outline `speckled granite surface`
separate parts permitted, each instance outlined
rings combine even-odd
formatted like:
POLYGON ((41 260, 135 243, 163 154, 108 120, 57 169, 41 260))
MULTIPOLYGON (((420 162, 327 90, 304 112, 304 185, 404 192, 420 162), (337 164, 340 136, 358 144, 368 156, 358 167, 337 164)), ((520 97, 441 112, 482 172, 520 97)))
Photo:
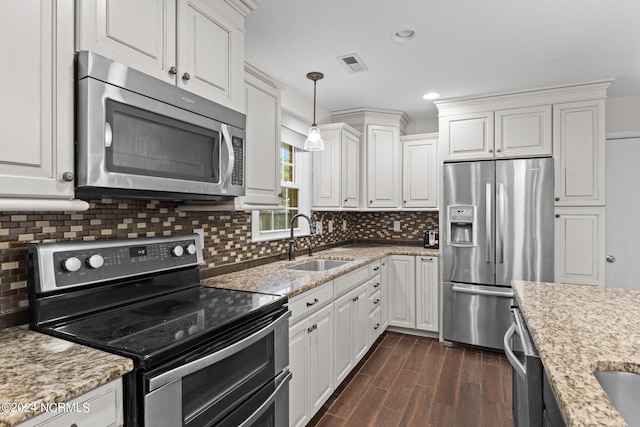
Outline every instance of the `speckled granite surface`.
POLYGON ((597 286, 523 282, 514 281, 513 289, 550 380, 566 422, 570 426, 626 426, 625 422, 613 406, 593 374, 593 370, 617 370, 640 373, 640 291, 627 289, 607 288, 597 286))
POLYGON ((125 374, 133 369, 133 362, 129 359, 107 353, 25 329, 15 327, 0 330, 0 404, 4 403, 25 405, 30 404, 39 411, 6 412, 0 409, 0 427, 12 426, 39 413, 40 403, 57 403, 67 401, 98 386, 125 374))
POLYGON ((228 274, 212 277, 201 281, 204 285, 208 286, 258 292, 281 295, 285 295, 291 298, 344 274, 366 265, 383 257, 392 254, 401 255, 438 256, 439 251, 415 246, 367 245, 353 245, 340 247, 318 252, 313 257, 303 256, 298 256, 295 261, 280 261, 228 274), (347 264, 327 271, 317 272, 290 270, 286 268, 292 265, 304 263, 314 259, 335 259, 352 260, 347 264))

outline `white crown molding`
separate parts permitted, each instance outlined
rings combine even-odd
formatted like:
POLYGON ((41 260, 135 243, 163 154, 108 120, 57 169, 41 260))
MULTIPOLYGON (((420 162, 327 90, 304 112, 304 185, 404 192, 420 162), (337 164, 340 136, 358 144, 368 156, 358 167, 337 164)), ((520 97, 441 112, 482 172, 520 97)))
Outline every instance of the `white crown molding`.
POLYGON ((246 17, 250 13, 257 9, 258 5, 257 1, 253 0, 225 0, 225 2, 244 17, 246 17))

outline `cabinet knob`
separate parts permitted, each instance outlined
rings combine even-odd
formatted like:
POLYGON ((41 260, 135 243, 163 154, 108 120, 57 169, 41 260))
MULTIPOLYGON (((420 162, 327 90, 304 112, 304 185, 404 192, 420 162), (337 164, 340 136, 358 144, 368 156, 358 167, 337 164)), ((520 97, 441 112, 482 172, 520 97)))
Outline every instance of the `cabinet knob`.
POLYGON ((177 68, 174 66, 172 66, 168 71, 169 74, 173 76, 177 74, 177 68))
POLYGON ((190 78, 191 78, 189 73, 184 73, 182 77, 183 80, 186 81, 190 80, 190 78))
POLYGON ((557 197, 556 196, 555 201, 560 201, 560 199, 561 198, 557 197))
POLYGON ((501 149, 499 148, 495 151, 499 153, 500 151, 501 153, 501 149))
POLYGON ((489 149, 488 152, 491 153, 493 152, 493 149, 489 149))
POLYGON ((359 297, 357 296, 353 298, 353 299, 351 300, 355 302, 359 300, 359 297))
POLYGON ((379 322, 378 325, 377 323, 374 327, 374 330, 377 330, 380 326, 379 322))
POLYGON ((380 301, 380 299, 375 299, 374 302, 374 304, 378 304, 380 301))
POLYGON ((310 303, 311 302, 306 302, 307 307, 313 306, 314 305, 320 301, 316 298, 314 298, 314 301, 310 303))
POLYGON ((406 204, 407 202, 408 201, 404 200, 403 203, 406 204))
POLYGON ((369 204, 372 204, 372 200, 369 200, 369 204))
POLYGON ((555 216, 556 218, 560 218, 560 214, 556 214, 555 216))
POLYGON ((68 172, 64 172, 62 176, 62 179, 67 182, 72 182, 74 179, 74 173, 72 172, 66 171, 68 172))
POLYGON ((348 199, 344 199, 344 203, 347 203, 348 199))

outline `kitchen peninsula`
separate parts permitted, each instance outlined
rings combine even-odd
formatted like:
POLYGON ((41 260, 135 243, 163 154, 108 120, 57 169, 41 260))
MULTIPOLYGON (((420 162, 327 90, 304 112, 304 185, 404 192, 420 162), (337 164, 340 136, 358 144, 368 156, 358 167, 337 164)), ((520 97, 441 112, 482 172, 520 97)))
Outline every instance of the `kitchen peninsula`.
POLYGON ((625 422, 613 405, 593 374, 594 370, 613 370, 640 373, 640 291, 596 286, 514 281, 513 287, 516 298, 532 336, 565 421, 569 427, 584 426, 626 426, 625 422))

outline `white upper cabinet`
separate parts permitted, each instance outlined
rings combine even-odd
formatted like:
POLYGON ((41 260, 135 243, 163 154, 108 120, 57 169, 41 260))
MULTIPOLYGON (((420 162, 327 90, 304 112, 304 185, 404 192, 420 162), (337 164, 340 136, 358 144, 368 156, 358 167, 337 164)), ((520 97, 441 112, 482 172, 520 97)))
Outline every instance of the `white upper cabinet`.
POLYGON ((551 105, 527 107, 454 115, 441 118, 440 123, 441 135, 446 148, 444 155, 446 161, 464 160, 550 156, 552 152, 551 105))
MULTIPOLYGON (((77 46, 78 50, 90 50, 234 109, 244 111, 243 98, 243 81, 244 43, 243 18, 230 19, 212 7, 213 3, 202 0, 170 0, 118 1, 97 0, 93 1, 78 1, 78 17, 77 46)), ((229 7, 230 13, 235 13, 233 8, 229 7)))
POLYGON ((280 174, 281 102, 280 97, 282 86, 274 79, 247 63, 245 75, 245 102, 247 114, 246 149, 246 196, 235 204, 267 206, 276 206, 280 204, 280 194, 281 179, 280 174))
POLYGON ((312 181, 312 192, 313 208, 325 209, 330 208, 357 208, 359 200, 359 159, 360 133, 348 125, 343 123, 320 126, 323 139, 325 143, 325 150, 313 152, 312 181))
POLYGON ((605 128, 604 99, 587 101, 558 104, 554 105, 554 146, 555 168, 555 188, 556 206, 605 206, 605 128))
POLYGON ((481 159, 493 158, 494 125, 492 112, 479 112, 481 113, 459 114, 453 115, 440 118, 439 127, 440 134, 443 142, 444 154, 444 160, 458 160, 481 159))
POLYGON ((438 174, 437 151, 437 142, 438 134, 426 134, 422 135, 401 136, 402 150, 402 208, 435 208, 438 206, 437 179, 438 174))
POLYGON ((0 116, 0 126, 3 136, 0 140, 0 195, 2 204, 0 210, 15 210, 10 201, 27 203, 24 210, 37 210, 40 202, 45 209, 58 210, 56 203, 66 210, 87 209, 89 204, 79 201, 70 201, 74 195, 74 162, 73 157, 74 143, 73 120, 74 44, 74 5, 72 0, 45 1, 29 0, 11 0, 0 2, 0 33, 3 58, 6 64, 20 64, 20 72, 0 80, 0 91, 3 101, 3 112, 0 116))
POLYGON ((400 208, 401 186, 401 152, 399 134, 399 128, 391 126, 367 125, 367 153, 367 208, 400 208))
POLYGON ((552 125, 551 114, 552 110, 550 105, 538 106, 495 111, 495 136, 494 153, 496 158, 507 158, 537 156, 550 156, 552 152, 552 125))

